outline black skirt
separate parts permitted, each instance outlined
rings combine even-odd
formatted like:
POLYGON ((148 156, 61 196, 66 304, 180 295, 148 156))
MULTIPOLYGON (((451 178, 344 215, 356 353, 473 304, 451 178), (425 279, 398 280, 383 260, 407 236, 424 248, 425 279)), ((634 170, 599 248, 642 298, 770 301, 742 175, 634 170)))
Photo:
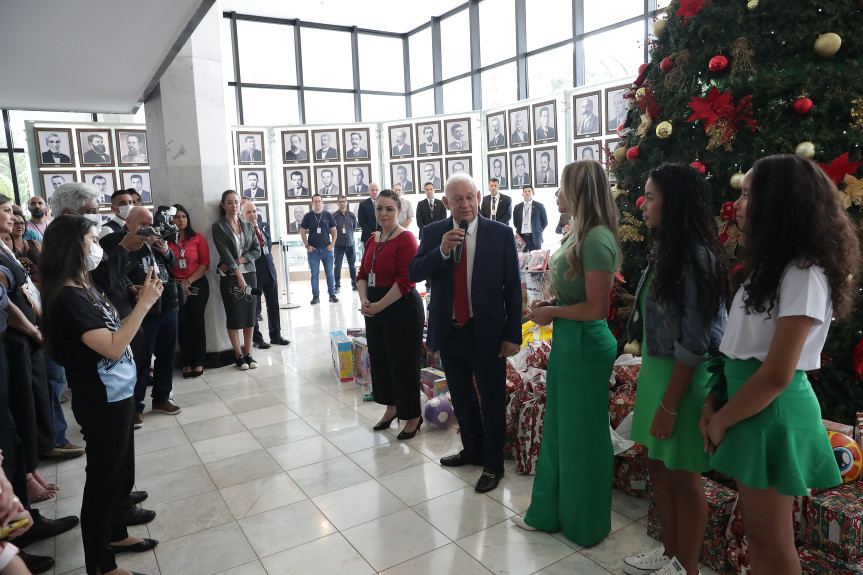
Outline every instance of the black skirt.
MULTIPOLYGON (((226 327, 233 330, 253 328, 255 324, 256 314, 256 297, 239 292, 238 287, 238 280, 235 274, 220 277, 219 287, 226 315, 226 327)), ((247 286, 254 288, 256 284, 256 272, 249 272, 242 274, 247 286)))

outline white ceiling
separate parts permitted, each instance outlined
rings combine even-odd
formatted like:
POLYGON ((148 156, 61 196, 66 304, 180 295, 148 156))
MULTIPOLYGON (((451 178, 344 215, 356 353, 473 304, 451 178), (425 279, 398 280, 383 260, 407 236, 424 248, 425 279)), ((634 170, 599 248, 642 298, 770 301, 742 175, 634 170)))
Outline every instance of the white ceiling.
POLYGON ((90 0, 80 1, 58 0, 0 1, 0 108, 58 111, 129 113, 135 110, 152 88, 191 32, 215 0, 90 0))
POLYGON ((398 33, 405 33, 429 21, 433 16, 440 16, 457 7, 465 4, 467 0, 438 0, 422 2, 414 0, 227 0, 221 0, 222 11, 233 11, 242 14, 290 19, 299 19, 305 21, 386 31, 398 33))

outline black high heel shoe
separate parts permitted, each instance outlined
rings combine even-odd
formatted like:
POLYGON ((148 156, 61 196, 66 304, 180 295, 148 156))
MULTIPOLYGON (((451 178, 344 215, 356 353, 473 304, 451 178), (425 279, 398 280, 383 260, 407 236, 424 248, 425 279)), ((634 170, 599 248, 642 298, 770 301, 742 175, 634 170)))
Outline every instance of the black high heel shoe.
POLYGON ((420 428, 424 420, 420 415, 419 421, 415 429, 411 432, 401 431, 397 436, 397 440, 405 440, 413 438, 416 434, 420 428))
POLYGON ((380 422, 373 426, 373 431, 380 431, 388 429, 393 421, 397 419, 397 414, 388 420, 380 422))

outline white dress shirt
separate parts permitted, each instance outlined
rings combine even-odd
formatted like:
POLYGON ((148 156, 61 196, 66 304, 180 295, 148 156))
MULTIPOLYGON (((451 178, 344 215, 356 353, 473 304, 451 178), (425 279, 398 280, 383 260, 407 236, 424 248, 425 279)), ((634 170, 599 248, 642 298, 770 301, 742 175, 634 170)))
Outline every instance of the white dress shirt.
MULTIPOLYGON (((476 241, 478 226, 478 216, 469 224, 466 235, 465 247, 463 251, 463 258, 465 259, 467 268, 467 280, 468 302, 470 317, 473 317, 472 296, 471 288, 476 246, 476 241)), ((444 255, 441 247, 441 254, 444 260, 448 260, 453 255, 454 250, 448 255, 444 255)), ((453 223, 453 229, 459 229, 458 223, 454 218, 453 223)), ((453 309, 453 319, 455 319, 455 313, 453 309)))
POLYGON ((528 234, 532 233, 531 228, 531 219, 532 201, 530 202, 525 202, 523 210, 523 220, 521 228, 521 233, 528 234))

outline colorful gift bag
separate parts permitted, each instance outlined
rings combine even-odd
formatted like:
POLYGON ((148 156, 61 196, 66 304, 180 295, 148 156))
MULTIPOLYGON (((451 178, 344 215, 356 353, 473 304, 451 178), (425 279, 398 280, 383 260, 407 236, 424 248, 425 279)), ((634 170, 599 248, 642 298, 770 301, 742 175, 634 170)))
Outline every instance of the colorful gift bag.
POLYGON ((524 402, 520 413, 516 439, 516 451, 517 473, 531 475, 535 473, 541 446, 544 415, 546 404, 546 396, 544 383, 535 382, 531 384, 532 397, 524 402))

